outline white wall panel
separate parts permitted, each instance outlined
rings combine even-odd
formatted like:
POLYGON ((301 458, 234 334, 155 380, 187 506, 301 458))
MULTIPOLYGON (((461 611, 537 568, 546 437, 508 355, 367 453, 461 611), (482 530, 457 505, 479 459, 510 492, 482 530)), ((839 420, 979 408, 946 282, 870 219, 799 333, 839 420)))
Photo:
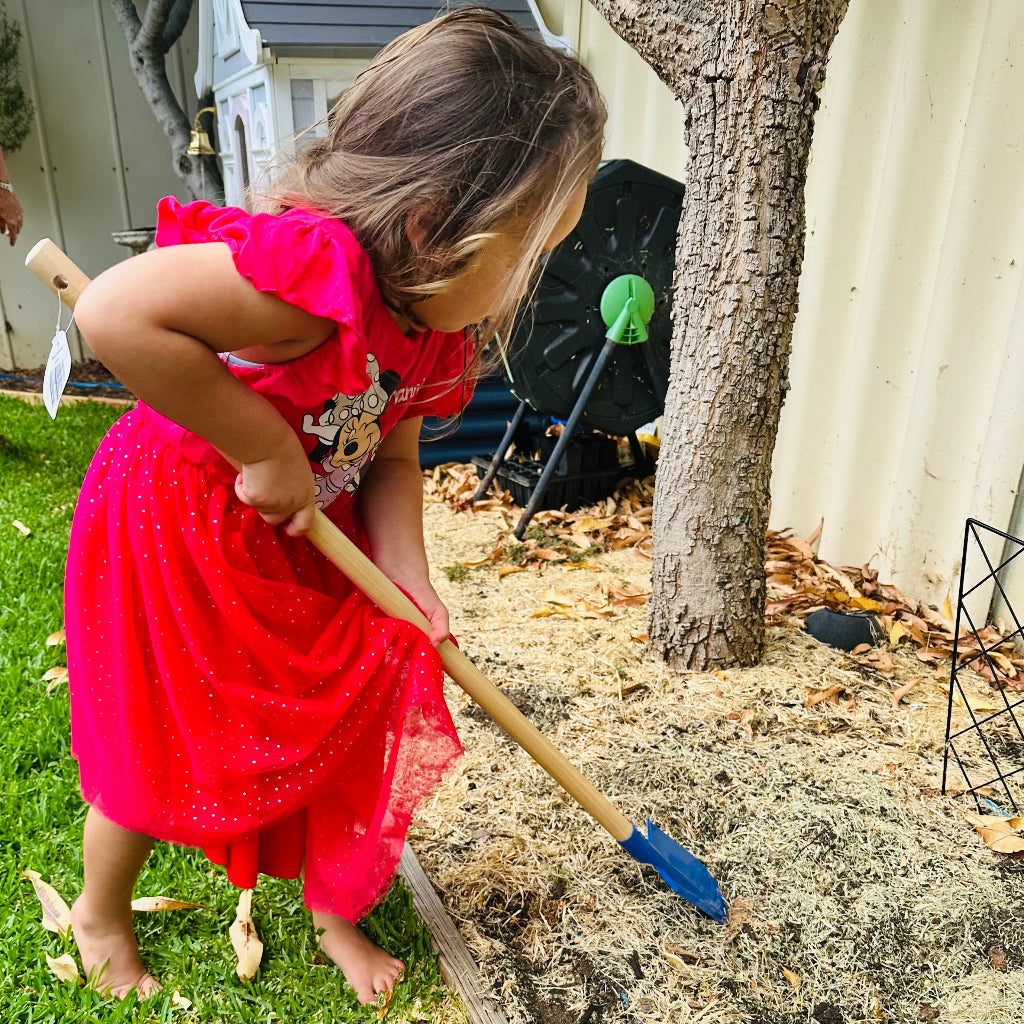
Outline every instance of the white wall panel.
MULTIPOLYGON (((39 238, 50 236, 92 276, 131 253, 111 240, 111 231, 153 225, 156 200, 168 193, 191 199, 172 171, 170 148, 141 93, 129 67, 127 44, 107 0, 8 0, 7 13, 20 24, 23 36, 20 54, 22 81, 37 107, 34 127, 19 152, 4 155, 26 217, 17 246, 0 245, 0 313, 11 328, 0 332, 0 368, 40 366, 45 360, 56 319, 56 301, 23 266, 26 253, 39 238)), ((197 36, 194 16, 185 34, 168 57, 168 77, 190 113, 197 108, 190 75, 183 72, 196 66, 197 36)), ((70 334, 75 356, 86 355, 75 330, 70 334)))
POLYGON ((971 515, 1004 530, 1009 524, 1024 455, 1024 389, 1020 324, 1014 313, 1022 283, 1024 116, 1024 7, 1012 0, 931 3, 915 0, 897 4, 854 0, 833 49, 816 130, 807 190, 808 237, 791 366, 792 389, 783 414, 773 476, 773 523, 807 531, 824 517, 820 553, 831 561, 867 562, 910 592, 939 603, 951 589, 958 571, 964 518, 971 515))
POLYGON ((592 6, 584 0, 540 0, 538 5, 550 29, 557 34, 567 36, 584 64, 589 68, 609 106, 610 113, 604 155, 606 159, 629 158, 678 180, 684 180, 687 157, 683 126, 682 106, 669 89, 637 54, 619 38, 592 6))
MULTIPOLYGON (((955 586, 966 516, 1009 529, 1024 460, 1024 68, 1024 5, 1017 0, 853 0, 833 47, 815 129, 807 186, 807 240, 787 395, 774 460, 772 525, 808 533, 824 520, 819 553, 835 563, 870 563, 912 595, 939 603, 955 586)), ((627 156, 685 181, 685 150, 680 107, 666 88, 584 0, 540 0, 552 29, 571 37, 606 97, 611 113, 605 156, 627 156)))

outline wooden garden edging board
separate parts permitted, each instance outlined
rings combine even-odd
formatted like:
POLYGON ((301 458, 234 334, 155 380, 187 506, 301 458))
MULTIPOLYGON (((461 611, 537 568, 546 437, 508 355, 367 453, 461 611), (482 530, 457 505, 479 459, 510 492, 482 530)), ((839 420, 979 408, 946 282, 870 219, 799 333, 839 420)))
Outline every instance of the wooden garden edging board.
MULTIPOLYGON (((91 396, 63 395, 60 400, 60 406, 70 405, 85 402, 96 402, 117 407, 130 407, 135 406, 137 402, 136 398, 126 399, 114 398, 102 396, 91 396)), ((43 404, 43 398, 41 393, 33 391, 25 391, 14 389, 0 389, 0 397, 17 398, 31 405, 38 405, 43 404)))
POLYGON ((465 1007, 469 1024, 509 1024, 501 1010, 484 991, 479 979, 476 965, 453 921, 447 912, 410 846, 406 842, 398 870, 412 894, 416 911, 429 928, 435 945, 438 950, 442 975, 447 985, 459 994, 465 1007))

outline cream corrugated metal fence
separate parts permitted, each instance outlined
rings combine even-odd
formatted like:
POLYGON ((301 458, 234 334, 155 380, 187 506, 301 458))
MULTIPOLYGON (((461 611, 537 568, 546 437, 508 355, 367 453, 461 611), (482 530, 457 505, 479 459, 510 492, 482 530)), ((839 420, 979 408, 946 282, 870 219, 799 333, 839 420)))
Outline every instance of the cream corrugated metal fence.
MULTIPOLYGON (((824 519, 819 554, 836 564, 869 563, 910 594, 939 604, 954 589, 967 515, 1020 536, 1024 524, 1013 520, 1024 458, 1024 8, 1017 0, 853 0, 832 51, 815 130, 807 188, 807 242, 790 370, 792 387, 784 408, 774 462, 772 525, 808 534, 824 519)), ((606 157, 628 157, 685 181, 685 151, 681 107, 654 74, 583 0, 540 0, 552 29, 571 38, 597 79, 611 110, 606 157)))

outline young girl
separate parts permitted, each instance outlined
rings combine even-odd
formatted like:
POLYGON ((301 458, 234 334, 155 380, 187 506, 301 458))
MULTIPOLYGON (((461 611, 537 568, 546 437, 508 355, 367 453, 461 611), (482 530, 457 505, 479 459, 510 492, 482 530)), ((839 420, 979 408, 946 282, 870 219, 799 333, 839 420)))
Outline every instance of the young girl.
POLYGON ((88 811, 84 837, 84 888, 71 913, 84 968, 114 995, 160 987, 141 962, 131 922, 131 890, 155 839, 202 847, 237 886, 254 887, 258 872, 304 879, 304 893, 323 947, 364 1003, 392 987, 404 965, 371 943, 353 926, 388 890, 411 817, 461 750, 443 697, 437 644, 448 635, 448 614, 429 582, 423 539, 417 443, 422 415, 455 415, 471 393, 477 348, 508 323, 542 254, 567 236, 581 213, 587 181, 599 159, 604 109, 591 77, 575 60, 545 46, 493 11, 464 8, 407 33, 383 50, 332 110, 327 137, 310 143, 249 211, 164 199, 158 207, 157 249, 118 265, 96 279, 77 304, 76 321, 92 349, 141 400, 106 436, 84 482, 72 532, 65 593, 74 749, 88 811), (315 507, 322 508, 420 606, 433 625, 429 639, 412 626, 385 617, 304 539, 315 507))

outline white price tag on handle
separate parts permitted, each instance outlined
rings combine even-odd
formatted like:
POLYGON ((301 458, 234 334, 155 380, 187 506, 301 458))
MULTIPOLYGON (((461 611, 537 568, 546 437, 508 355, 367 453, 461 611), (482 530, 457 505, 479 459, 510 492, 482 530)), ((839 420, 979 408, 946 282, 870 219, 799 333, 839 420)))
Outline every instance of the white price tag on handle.
POLYGON ((52 419, 56 417, 62 395, 70 375, 71 365, 71 354, 66 331, 58 328, 53 338, 44 373, 43 388, 43 398, 45 406, 52 419))

